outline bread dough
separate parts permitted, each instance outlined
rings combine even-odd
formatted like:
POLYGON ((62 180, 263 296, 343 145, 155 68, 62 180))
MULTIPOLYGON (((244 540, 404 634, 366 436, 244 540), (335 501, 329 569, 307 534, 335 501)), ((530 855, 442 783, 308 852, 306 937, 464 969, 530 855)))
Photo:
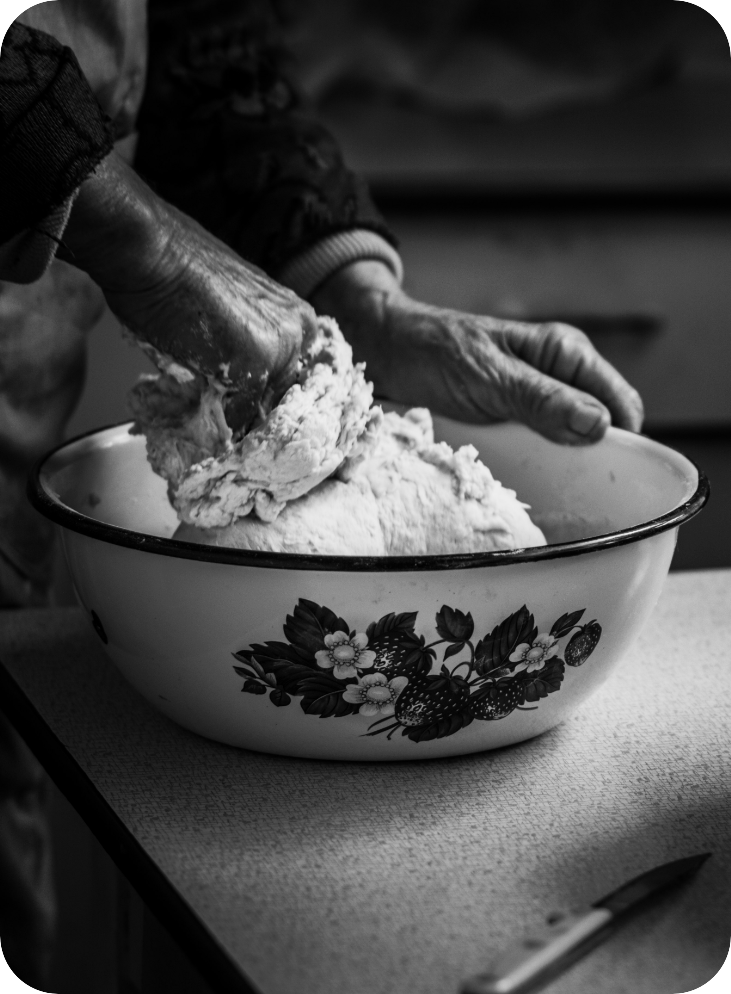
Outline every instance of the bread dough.
POLYGON ((208 381, 172 362, 157 359, 162 368, 160 376, 145 376, 132 391, 131 405, 136 421, 134 431, 146 434, 148 459, 156 472, 168 480, 170 500, 183 522, 205 528, 223 527, 254 512, 261 521, 273 521, 288 503, 303 495, 334 473, 381 411, 372 408, 372 386, 365 381, 364 364, 353 365, 352 352, 333 319, 319 318, 317 335, 304 349, 299 379, 270 412, 262 412, 262 423, 241 438, 235 440, 225 420, 223 405, 226 390, 220 381, 208 381))
POLYGON ((472 445, 453 451, 446 443, 434 441, 431 417, 426 409, 414 409, 401 416, 372 405, 372 386, 365 381, 364 365, 353 365, 352 352, 332 319, 318 319, 318 334, 305 350, 299 380, 270 412, 263 411, 261 423, 242 438, 234 438, 224 418, 225 388, 160 357, 161 375, 144 378, 132 393, 137 431, 145 432, 149 459, 154 469, 168 480, 170 498, 182 522, 174 537, 197 543, 271 552, 365 556, 424 555, 503 550, 545 545, 545 538, 514 493, 495 480, 472 445))
POLYGON ((352 456, 346 459, 334 477, 321 483, 308 494, 292 502, 271 522, 263 522, 252 514, 224 528, 204 530, 182 523, 174 537, 205 544, 252 550, 292 553, 372 556, 423 555, 505 550, 546 544, 544 538, 513 491, 503 487, 481 462, 473 446, 464 446, 455 452, 445 443, 434 443, 430 412, 415 408, 402 417, 392 413, 376 419, 352 456))

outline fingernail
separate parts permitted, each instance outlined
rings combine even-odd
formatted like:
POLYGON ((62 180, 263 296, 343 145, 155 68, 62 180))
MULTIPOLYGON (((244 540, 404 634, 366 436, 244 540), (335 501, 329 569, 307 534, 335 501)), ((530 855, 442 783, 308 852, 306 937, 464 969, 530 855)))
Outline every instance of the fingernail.
POLYGON ((607 416, 606 408, 591 404, 580 404, 572 410, 569 419, 569 425, 572 431, 581 436, 589 436, 596 433, 607 416))

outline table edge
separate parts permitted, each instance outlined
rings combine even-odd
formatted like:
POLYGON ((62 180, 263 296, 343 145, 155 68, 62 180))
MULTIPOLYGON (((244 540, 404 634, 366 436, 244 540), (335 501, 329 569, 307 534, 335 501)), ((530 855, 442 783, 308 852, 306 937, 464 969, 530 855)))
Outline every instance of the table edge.
POLYGON ((22 737, 55 784, 85 822, 113 861, 160 921, 170 932, 205 979, 218 994, 262 994, 224 949, 127 827, 57 735, 49 726, 4 665, 0 657, 0 708, 22 737))

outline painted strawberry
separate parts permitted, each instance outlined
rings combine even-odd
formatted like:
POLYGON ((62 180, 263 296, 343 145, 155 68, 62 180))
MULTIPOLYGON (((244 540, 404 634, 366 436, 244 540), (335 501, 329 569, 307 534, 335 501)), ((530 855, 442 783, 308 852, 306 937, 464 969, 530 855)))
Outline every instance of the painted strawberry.
POLYGON ((582 666, 594 650, 600 639, 602 632, 602 626, 594 620, 579 628, 569 641, 564 654, 565 662, 572 667, 582 666))
POLYGON ((397 630, 391 630, 370 639, 376 653, 376 659, 374 663, 374 668, 380 671, 384 671, 396 668, 403 662, 407 654, 402 645, 404 638, 404 632, 397 630))
POLYGON ((520 680, 511 680, 490 687, 474 695, 470 703, 470 712, 474 718, 482 720, 496 720, 506 717, 517 707, 525 703, 525 690, 520 680))
POLYGON ((420 677, 410 682, 399 696, 395 714, 396 720, 403 726, 424 726, 433 724, 442 719, 449 718, 465 709, 469 701, 469 686, 464 678, 441 674, 435 674, 420 677))
POLYGON ((435 654, 433 649, 427 647, 424 638, 415 635, 414 626, 417 615, 415 611, 399 614, 390 613, 368 627, 366 631, 369 641, 368 647, 376 654, 372 665, 373 669, 390 679, 399 676, 405 676, 411 680, 430 672, 435 654))
POLYGON ((423 638, 419 639, 415 634, 396 631, 384 634, 369 643, 377 655, 372 667, 390 679, 396 676, 406 676, 411 680, 431 671, 434 651, 425 647, 423 638))

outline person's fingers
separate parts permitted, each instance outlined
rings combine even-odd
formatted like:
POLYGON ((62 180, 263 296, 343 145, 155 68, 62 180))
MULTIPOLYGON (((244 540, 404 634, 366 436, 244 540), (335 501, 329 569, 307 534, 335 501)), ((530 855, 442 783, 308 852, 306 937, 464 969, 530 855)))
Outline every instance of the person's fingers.
POLYGON ((606 406, 593 396, 543 373, 516 357, 503 356, 500 367, 502 402, 505 417, 519 420, 546 437, 563 444, 581 445, 599 441, 604 435, 611 422, 611 415, 606 406))
POLYGON ((317 332, 317 320, 314 309, 293 295, 291 300, 278 301, 265 322, 258 322, 255 328, 250 326, 240 331, 242 344, 237 363, 232 365, 233 381, 241 387, 228 397, 225 408, 227 422, 234 431, 248 430, 275 406, 298 378, 302 351, 313 339, 317 332))
POLYGON ((585 334, 578 329, 559 323, 540 325, 511 324, 505 330, 505 339, 514 354, 545 374, 597 399, 609 410, 614 425, 636 432, 641 429, 644 413, 641 396, 608 361, 602 357, 585 334))
POLYGON ((248 432, 261 418, 262 412, 261 408, 263 391, 249 390, 241 390, 228 396, 224 403, 225 418, 228 425, 235 434, 239 432, 248 432))

